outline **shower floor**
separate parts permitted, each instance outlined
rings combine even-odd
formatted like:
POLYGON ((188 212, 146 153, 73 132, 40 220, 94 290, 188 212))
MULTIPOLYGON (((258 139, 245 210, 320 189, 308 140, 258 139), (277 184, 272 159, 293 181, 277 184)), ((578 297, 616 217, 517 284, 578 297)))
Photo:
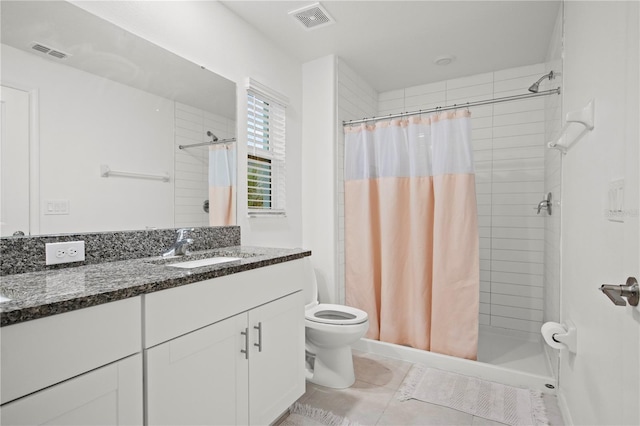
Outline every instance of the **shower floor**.
POLYGON ((528 333, 517 334, 507 330, 490 327, 481 326, 480 329, 478 349, 478 361, 497 366, 511 369, 523 372, 543 376, 553 376, 548 361, 547 362, 543 340, 528 333))
POLYGON ((474 361, 374 340, 363 338, 353 344, 353 348, 360 351, 414 363, 419 363, 431 367, 518 387, 525 387, 547 393, 554 394, 557 383, 547 360, 542 339, 531 333, 523 333, 492 327, 480 326, 478 361, 474 361))

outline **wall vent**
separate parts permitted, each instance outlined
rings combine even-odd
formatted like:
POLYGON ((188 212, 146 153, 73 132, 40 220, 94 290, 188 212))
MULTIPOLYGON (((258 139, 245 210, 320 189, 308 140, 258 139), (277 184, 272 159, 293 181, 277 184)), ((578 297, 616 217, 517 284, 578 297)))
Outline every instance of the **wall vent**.
POLYGON ((39 52, 55 57, 59 59, 64 59, 71 55, 68 54, 58 50, 56 50, 45 45, 41 43, 36 42, 32 43, 31 48, 39 52))
POLYGON ((307 30, 315 29, 336 23, 335 21, 328 13, 320 3, 314 3, 312 4, 289 12, 289 14, 307 30))

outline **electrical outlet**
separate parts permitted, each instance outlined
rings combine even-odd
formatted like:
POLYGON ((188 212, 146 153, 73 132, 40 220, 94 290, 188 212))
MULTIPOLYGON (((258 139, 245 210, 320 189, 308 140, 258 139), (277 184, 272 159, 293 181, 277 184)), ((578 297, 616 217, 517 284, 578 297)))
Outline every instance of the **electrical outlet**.
POLYGON ((84 241, 72 241, 70 242, 49 243, 45 245, 46 265, 58 264, 65 263, 85 261, 85 246, 84 241))

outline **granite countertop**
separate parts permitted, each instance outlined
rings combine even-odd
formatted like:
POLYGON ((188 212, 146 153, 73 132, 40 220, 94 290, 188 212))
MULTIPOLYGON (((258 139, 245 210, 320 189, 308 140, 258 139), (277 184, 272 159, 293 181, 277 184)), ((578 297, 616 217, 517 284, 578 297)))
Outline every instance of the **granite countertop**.
POLYGON ((312 252, 302 249, 285 249, 239 246, 227 247, 193 252, 188 255, 166 259, 157 256, 35 272, 0 276, 0 295, 12 300, 0 303, 0 327, 92 306, 231 274, 310 256, 312 252), (240 257, 240 260, 214 265, 190 269, 170 267, 166 264, 206 258, 215 256, 240 257))

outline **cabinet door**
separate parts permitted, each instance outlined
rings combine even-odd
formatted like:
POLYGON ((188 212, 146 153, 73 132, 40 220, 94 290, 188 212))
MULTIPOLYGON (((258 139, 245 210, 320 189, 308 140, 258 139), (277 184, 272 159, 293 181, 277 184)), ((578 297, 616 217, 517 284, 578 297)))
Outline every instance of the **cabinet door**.
POLYGON ((305 392, 304 358, 304 302, 302 292, 297 292, 249 311, 249 329, 253 336, 250 342, 249 369, 249 424, 268 424, 273 421, 305 392))
POLYGON ((4 425, 76 425, 80 426, 99 425, 141 425, 143 420, 142 395, 142 355, 138 354, 125 359, 84 374, 33 394, 3 405, 0 409, 0 423, 4 425))
POLYGON ((223 425, 248 424, 248 381, 247 362, 241 350, 245 348, 245 338, 240 333, 246 330, 247 313, 243 313, 203 328, 146 350, 147 379, 147 402, 148 424, 153 425, 223 425))

